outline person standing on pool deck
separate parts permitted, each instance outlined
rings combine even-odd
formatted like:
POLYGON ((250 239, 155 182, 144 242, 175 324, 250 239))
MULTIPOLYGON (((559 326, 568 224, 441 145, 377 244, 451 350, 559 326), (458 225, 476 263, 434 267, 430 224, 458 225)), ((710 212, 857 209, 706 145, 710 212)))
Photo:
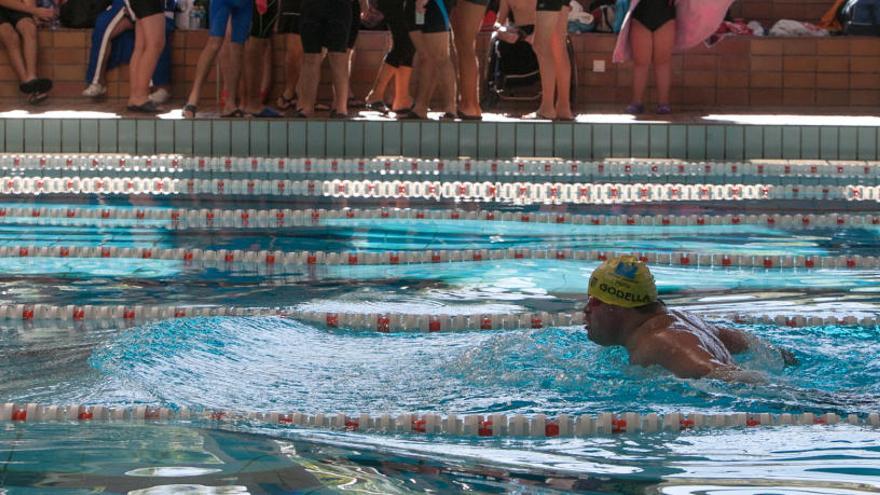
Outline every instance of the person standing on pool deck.
MULTIPOLYGON (((731 355, 745 352, 757 339, 744 332, 720 327, 707 323, 697 316, 669 308, 659 300, 654 278, 646 264, 631 256, 623 256, 603 262, 591 275, 588 287, 588 301, 584 308, 585 327, 591 341, 603 346, 623 346, 628 350, 631 364, 646 367, 656 365, 662 366, 680 378, 712 378, 730 381, 761 382, 766 380, 763 374, 742 369, 735 365, 731 355)), ((788 350, 778 349, 786 365, 798 364, 796 358, 788 350)))
POLYGON ((566 46, 568 15, 571 10, 570 0, 536 0, 536 15, 533 48, 538 59, 542 91, 540 108, 536 111, 524 117, 530 119, 544 119, 570 121, 574 119, 571 107, 570 87, 571 83, 571 63, 566 46))
POLYGON ((237 107, 234 95, 237 95, 245 44, 251 31, 251 23, 254 9, 253 2, 249 0, 212 0, 209 5, 209 39, 201 52, 197 64, 193 85, 183 110, 183 118, 195 118, 198 112, 197 108, 203 86, 205 81, 225 38, 227 27, 227 22, 231 20, 231 42, 229 46, 231 51, 230 63, 225 67, 223 77, 225 94, 230 96, 224 99, 220 118, 239 118, 244 116, 244 112, 237 107))
POLYGON ((683 50, 696 46, 716 31, 734 0, 633 0, 621 27, 612 60, 616 63, 634 60, 631 104, 627 108, 627 113, 638 115, 645 112, 644 99, 651 65, 653 65, 656 81, 658 103, 655 114, 664 115, 671 113, 670 94, 672 75, 671 57, 674 50, 683 50))

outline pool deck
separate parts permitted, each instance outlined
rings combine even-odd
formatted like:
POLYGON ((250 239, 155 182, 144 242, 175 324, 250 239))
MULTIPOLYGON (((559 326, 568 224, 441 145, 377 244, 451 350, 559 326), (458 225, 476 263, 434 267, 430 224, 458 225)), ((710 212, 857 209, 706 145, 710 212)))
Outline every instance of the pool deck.
POLYGON ((710 112, 692 108, 669 116, 644 115, 637 118, 611 108, 586 109, 572 122, 521 119, 519 112, 485 114, 483 122, 441 121, 435 113, 428 120, 398 121, 370 112, 360 112, 348 120, 327 120, 321 112, 315 119, 222 119, 208 112, 193 120, 182 120, 178 101, 167 104, 168 112, 155 117, 126 114, 123 103, 115 100, 102 103, 57 100, 36 108, 6 103, 0 106, 0 140, 6 153, 115 153, 146 154, 177 153, 187 155, 226 156, 347 157, 400 156, 430 158, 451 158, 500 159, 516 157, 549 157, 589 160, 613 157, 670 158, 697 160, 791 159, 796 160, 880 160, 880 115, 869 108, 861 115, 802 109, 776 114, 722 109, 710 112))

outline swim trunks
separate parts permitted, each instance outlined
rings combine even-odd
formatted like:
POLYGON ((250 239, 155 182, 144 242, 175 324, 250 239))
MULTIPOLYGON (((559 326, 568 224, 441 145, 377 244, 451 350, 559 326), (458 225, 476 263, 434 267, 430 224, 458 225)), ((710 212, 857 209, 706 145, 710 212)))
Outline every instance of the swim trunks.
POLYGON ((23 12, 5 8, 0 7, 0 25, 7 23, 11 24, 13 27, 16 26, 19 21, 26 18, 32 18, 32 16, 28 14, 23 12))
POLYGON ((536 11, 561 11, 564 6, 570 6, 570 0, 537 0, 536 11))
POLYGON ((352 11, 351 0, 304 0, 302 4, 302 13, 300 23, 300 30, 304 52, 311 54, 321 53, 323 47, 330 52, 346 52, 348 48, 348 41, 351 28, 351 20, 352 11))
POLYGON ((674 2, 670 0, 641 0, 633 12, 632 17, 651 31, 656 31, 668 22, 676 18, 676 8, 674 2))
POLYGON ((210 21, 209 34, 213 37, 224 37, 226 32, 227 23, 231 18, 232 29, 231 38, 232 42, 239 44, 244 44, 251 30, 251 22, 254 10, 253 5, 253 0, 211 0, 209 7, 209 17, 210 21))
POLYGON ((138 20, 158 14, 164 14, 164 0, 125 0, 126 11, 134 22, 138 20))
POLYGON ((300 28, 301 6, 301 0, 281 0, 281 12, 278 21, 278 32, 284 34, 300 34, 300 28))
POLYGON ((266 0, 266 10, 261 13, 255 1, 252 17, 253 16, 250 35, 256 38, 267 39, 272 36, 279 15, 278 8, 278 0, 266 0))

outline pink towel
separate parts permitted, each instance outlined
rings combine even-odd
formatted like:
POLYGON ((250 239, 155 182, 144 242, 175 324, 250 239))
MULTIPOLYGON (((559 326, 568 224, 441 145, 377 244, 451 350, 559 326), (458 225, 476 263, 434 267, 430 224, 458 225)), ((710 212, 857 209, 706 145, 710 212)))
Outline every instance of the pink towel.
MULTIPOLYGON (((694 47, 714 33, 721 23, 734 0, 676 0, 676 28, 677 32, 675 49, 679 51, 694 47)), ((621 30, 618 36, 613 58, 614 63, 622 63, 632 59, 632 53, 629 41, 629 33, 632 13, 641 0, 632 0, 621 30)))

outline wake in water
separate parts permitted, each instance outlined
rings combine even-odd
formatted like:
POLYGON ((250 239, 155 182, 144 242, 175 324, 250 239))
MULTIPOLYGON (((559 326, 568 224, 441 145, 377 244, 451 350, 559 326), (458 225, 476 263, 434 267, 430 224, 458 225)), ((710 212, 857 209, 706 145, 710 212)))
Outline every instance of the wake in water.
POLYGON ((794 349, 802 365, 784 369, 777 352, 761 348, 740 359, 741 366, 768 374, 770 385, 727 384, 708 380, 679 380, 663 370, 629 366, 625 350, 600 348, 591 343, 580 328, 433 334, 382 334, 319 329, 298 322, 275 318, 198 318, 162 322, 131 331, 95 350, 88 363, 105 379, 105 388, 97 393, 85 382, 80 397, 90 402, 120 401, 130 389, 131 401, 151 397, 156 403, 242 410, 291 410, 307 412, 381 413, 386 412, 522 413, 573 414, 606 411, 660 412, 677 411, 722 412, 726 411, 791 412, 806 410, 864 411, 878 404, 880 368, 875 361, 880 349, 874 331, 865 329, 848 333, 849 345, 823 346, 823 340, 840 341, 840 328, 790 329, 754 328, 755 332, 772 343, 794 349))

